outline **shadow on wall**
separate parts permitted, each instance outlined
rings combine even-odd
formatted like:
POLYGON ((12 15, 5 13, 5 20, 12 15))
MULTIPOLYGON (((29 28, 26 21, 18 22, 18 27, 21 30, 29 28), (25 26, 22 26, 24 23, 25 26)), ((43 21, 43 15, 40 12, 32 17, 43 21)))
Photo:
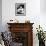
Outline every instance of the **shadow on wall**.
POLYGON ((46 14, 46 0, 40 0, 40 11, 42 14, 46 14))
POLYGON ((0 0, 0 31, 2 31, 2 0, 0 0))

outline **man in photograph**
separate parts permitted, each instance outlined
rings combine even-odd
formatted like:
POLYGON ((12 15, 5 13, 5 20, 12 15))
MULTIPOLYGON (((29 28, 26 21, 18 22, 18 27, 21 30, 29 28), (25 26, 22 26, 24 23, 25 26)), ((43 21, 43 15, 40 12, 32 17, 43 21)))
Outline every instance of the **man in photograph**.
POLYGON ((17 8, 17 14, 24 14, 24 5, 19 5, 17 8))

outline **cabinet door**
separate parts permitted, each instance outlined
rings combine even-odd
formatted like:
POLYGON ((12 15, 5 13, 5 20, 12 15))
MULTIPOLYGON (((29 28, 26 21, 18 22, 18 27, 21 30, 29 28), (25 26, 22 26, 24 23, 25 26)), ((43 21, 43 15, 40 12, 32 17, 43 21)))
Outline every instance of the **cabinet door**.
POLYGON ((23 45, 21 46, 28 46, 28 32, 12 32, 13 42, 20 44, 19 43, 23 45))

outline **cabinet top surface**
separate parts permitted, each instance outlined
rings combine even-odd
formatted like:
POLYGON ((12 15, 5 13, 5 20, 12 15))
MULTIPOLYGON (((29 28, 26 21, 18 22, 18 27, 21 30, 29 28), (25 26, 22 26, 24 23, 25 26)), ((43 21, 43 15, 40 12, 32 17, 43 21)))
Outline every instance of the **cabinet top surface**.
POLYGON ((16 24, 21 25, 25 24, 29 24, 33 25, 35 23, 7 23, 8 25, 12 25, 16 24))

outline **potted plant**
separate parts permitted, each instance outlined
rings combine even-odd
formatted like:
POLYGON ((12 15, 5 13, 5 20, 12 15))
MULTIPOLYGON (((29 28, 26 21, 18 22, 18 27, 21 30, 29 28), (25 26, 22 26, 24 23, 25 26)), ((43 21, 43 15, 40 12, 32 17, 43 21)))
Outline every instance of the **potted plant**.
POLYGON ((39 46, 45 46, 45 37, 42 27, 41 28, 39 24, 39 28, 35 28, 37 29, 37 33, 36 36, 38 36, 39 44, 39 46))

